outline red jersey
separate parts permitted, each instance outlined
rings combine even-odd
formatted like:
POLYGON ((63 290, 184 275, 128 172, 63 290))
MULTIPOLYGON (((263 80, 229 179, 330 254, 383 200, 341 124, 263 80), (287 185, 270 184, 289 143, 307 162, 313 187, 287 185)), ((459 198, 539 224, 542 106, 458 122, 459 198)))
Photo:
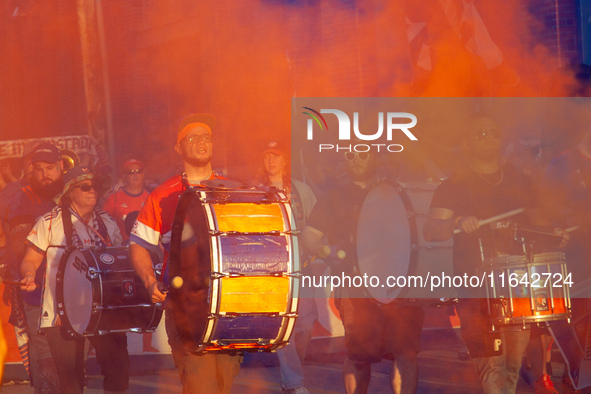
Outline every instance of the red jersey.
POLYGON ((125 220, 128 214, 135 211, 140 211, 149 194, 144 188, 141 193, 136 195, 131 194, 126 191, 125 188, 121 188, 121 189, 111 194, 104 203, 103 210, 109 213, 115 220, 125 241, 129 238, 125 228, 125 220))
MULTIPOLYGON (((154 190, 148 197, 134 225, 130 238, 131 241, 148 249, 154 249, 161 242, 165 250, 164 262, 168 261, 168 252, 171 239, 172 226, 178 202, 181 196, 186 189, 185 183, 180 175, 175 175, 154 190)), ((213 172, 211 179, 228 179, 213 172)))

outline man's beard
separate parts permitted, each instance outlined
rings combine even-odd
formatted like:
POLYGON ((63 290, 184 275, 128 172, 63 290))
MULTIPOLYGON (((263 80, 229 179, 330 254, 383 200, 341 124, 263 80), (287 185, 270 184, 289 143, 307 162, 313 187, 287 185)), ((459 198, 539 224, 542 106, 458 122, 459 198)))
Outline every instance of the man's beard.
POLYGON ((43 199, 47 200, 51 200, 63 191, 63 179, 60 178, 47 185, 43 185, 35 180, 32 182, 32 186, 36 193, 43 199))
POLYGON ((195 167, 203 167, 210 163, 211 161, 211 157, 205 158, 193 158, 185 157, 184 160, 187 163, 195 167))

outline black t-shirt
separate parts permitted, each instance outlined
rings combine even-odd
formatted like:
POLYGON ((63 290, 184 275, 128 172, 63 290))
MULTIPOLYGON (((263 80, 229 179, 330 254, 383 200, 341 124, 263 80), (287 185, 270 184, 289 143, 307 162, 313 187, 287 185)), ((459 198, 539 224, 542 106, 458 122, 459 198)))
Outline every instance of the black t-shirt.
POLYGON ((342 250, 346 252, 346 257, 341 265, 344 272, 350 272, 356 262, 353 257, 356 253, 355 243, 357 230, 357 225, 360 211, 366 196, 369 190, 360 187, 352 183, 349 183, 340 187, 331 190, 324 195, 315 205, 308 219, 307 225, 323 232, 327 237, 330 245, 337 245, 337 250, 342 250))
MULTIPOLYGON (((486 219, 515 209, 532 207, 535 202, 535 191, 532 183, 524 176, 517 172, 513 167, 505 166, 496 174, 480 175, 471 170, 465 170, 451 176, 440 185, 435 192, 431 204, 431 208, 444 208, 453 211, 453 217, 462 216, 474 216, 480 220, 486 219)), ((481 249, 479 239, 482 240, 483 250, 485 258, 500 253, 516 254, 522 252, 516 242, 512 242, 513 230, 513 221, 523 221, 522 214, 490 225, 483 226, 476 232, 471 234, 461 233, 454 236, 454 249, 453 258, 455 275, 462 275, 466 273, 470 275, 477 274, 482 265, 481 249)))

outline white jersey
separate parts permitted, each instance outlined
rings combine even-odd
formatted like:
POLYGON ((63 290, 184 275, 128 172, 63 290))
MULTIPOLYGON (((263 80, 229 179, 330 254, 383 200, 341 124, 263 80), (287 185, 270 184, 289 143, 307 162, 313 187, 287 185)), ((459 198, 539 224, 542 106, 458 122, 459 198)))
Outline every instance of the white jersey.
MULTIPOLYGON (((61 207, 57 206, 52 210, 39 218, 27 238, 27 244, 41 253, 46 253, 47 265, 43 293, 40 323, 39 327, 43 328, 56 326, 57 321, 56 298, 56 276, 59 264, 66 247, 66 238, 63 224, 61 207)), ((101 210, 96 210, 89 222, 86 224, 75 215, 71 215, 73 228, 84 247, 94 247, 96 243, 93 231, 88 228, 95 226, 96 214, 100 215, 113 246, 121 244, 122 238, 120 231, 114 219, 107 213, 101 210)))

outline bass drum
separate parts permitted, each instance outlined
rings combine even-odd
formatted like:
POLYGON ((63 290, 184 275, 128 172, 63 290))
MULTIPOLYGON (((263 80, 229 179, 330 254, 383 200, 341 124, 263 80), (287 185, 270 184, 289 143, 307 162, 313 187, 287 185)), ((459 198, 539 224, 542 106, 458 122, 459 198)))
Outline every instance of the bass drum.
POLYGON ((170 272, 172 283, 179 282, 175 277, 182 278, 182 287, 170 289, 171 310, 176 329, 184 346, 191 352, 233 352, 238 350, 271 351, 286 345, 294 326, 297 310, 299 261, 297 239, 294 233, 291 207, 285 195, 275 189, 265 190, 259 189, 197 188, 188 190, 181 196, 175 216, 171 238, 170 272))
POLYGON ((443 272, 451 276, 453 272, 452 257, 452 241, 427 243, 422 236, 422 228, 427 217, 430 203, 433 193, 438 184, 425 182, 408 183, 404 185, 382 180, 371 187, 361 207, 358 221, 356 246, 358 270, 360 275, 367 274, 368 280, 373 276, 379 278, 379 283, 375 279, 365 290, 366 295, 381 303, 390 303, 394 301, 420 303, 427 306, 437 306, 453 302, 456 293, 442 288, 432 292, 428 280, 430 275, 443 272))
POLYGON ((152 332, 156 330, 162 316, 161 305, 152 303, 149 294, 136 274, 128 258, 128 249, 123 247, 111 247, 107 248, 70 248, 65 251, 60 261, 56 278, 56 297, 58 314, 62 325, 71 336, 83 336, 102 335, 114 332, 152 332))

